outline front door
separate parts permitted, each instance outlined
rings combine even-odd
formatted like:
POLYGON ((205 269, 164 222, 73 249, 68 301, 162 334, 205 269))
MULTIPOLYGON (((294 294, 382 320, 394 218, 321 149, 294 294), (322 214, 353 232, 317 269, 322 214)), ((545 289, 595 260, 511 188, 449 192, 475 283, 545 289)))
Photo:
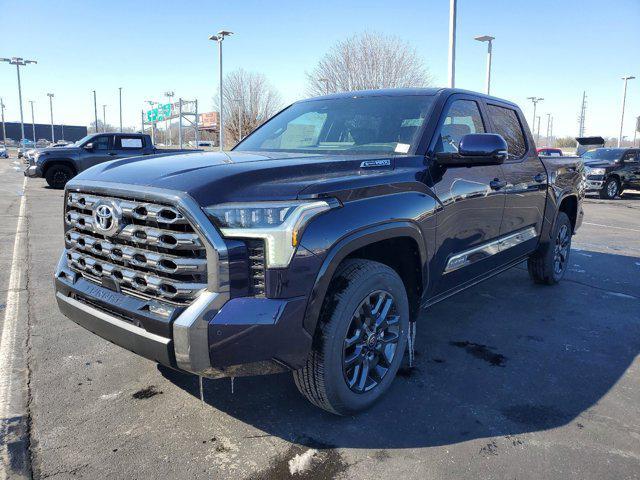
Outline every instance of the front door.
MULTIPOLYGON (((500 166, 454 167, 443 167, 432 161, 430 172, 434 190, 443 207, 436 215, 436 253, 432 270, 436 274, 431 295, 439 295, 483 275, 497 266, 493 255, 492 244, 499 235, 505 197, 501 187, 504 180, 500 166)), ((430 157, 439 152, 456 152, 461 139, 466 134, 487 132, 487 123, 481 111, 481 106, 474 98, 463 95, 453 95, 448 101, 440 118, 439 130, 430 149, 430 157)))
POLYGON ((536 247, 542 224, 546 202, 548 180, 545 168, 537 153, 533 141, 528 141, 521 112, 507 104, 501 105, 487 101, 487 110, 492 132, 501 135, 508 144, 508 158, 502 166, 507 185, 503 190, 506 196, 504 213, 500 230, 501 237, 514 235, 502 249, 501 257, 508 262, 533 251, 536 247))
POLYGON ((85 169, 106 161, 116 158, 117 154, 114 149, 113 140, 113 135, 104 134, 94 138, 92 141, 92 149, 85 154, 83 160, 83 169, 85 169))
POLYGON ((640 189, 640 150, 631 150, 624 155, 622 159, 622 167, 620 173, 620 175, 623 179, 624 186, 627 188, 640 189))

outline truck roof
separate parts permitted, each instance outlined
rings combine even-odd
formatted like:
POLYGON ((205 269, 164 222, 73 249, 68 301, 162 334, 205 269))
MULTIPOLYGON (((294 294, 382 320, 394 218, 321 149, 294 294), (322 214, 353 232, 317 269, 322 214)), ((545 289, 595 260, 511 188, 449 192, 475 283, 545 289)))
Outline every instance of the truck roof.
POLYGON ((398 88, 386 89, 364 90, 335 93, 306 99, 294 103, 327 99, 340 98, 366 97, 383 96, 430 96, 442 94, 451 94, 455 93, 468 94, 517 106, 515 103, 504 99, 469 90, 453 88, 443 88, 434 87, 430 88, 398 88))

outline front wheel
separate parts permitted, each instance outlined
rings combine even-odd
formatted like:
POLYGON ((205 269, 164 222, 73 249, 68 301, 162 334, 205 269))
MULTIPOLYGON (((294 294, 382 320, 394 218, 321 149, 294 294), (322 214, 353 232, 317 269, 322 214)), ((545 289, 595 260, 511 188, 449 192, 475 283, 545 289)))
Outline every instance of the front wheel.
POLYGON ((45 178, 49 186, 56 189, 60 189, 64 188, 67 182, 74 176, 74 172, 69 166, 65 165, 53 165, 46 171, 45 178))
POLYGON ((551 241, 548 245, 540 246, 538 251, 531 255, 528 260, 528 270, 531 277, 535 283, 551 285, 558 283, 563 277, 568 266, 571 246, 572 226, 570 219, 564 212, 559 212, 556 221, 551 237, 551 241))
POLYGON ((295 383, 300 392, 313 404, 330 412, 342 415, 358 412, 371 406, 389 387, 396 375, 406 348, 409 323, 409 305, 404 284, 396 272, 388 266, 370 260, 352 259, 343 263, 335 274, 323 304, 318 327, 311 351, 304 367, 293 373, 295 383))
POLYGON ((618 196, 621 190, 619 182, 616 178, 609 178, 604 184, 602 188, 599 193, 600 198, 607 199, 613 199, 618 196))

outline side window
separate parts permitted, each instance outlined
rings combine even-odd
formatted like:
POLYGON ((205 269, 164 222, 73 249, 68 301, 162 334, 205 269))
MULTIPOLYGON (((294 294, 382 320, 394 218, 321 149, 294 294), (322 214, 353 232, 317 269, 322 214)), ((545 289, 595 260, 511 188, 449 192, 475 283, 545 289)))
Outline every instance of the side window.
POLYGON ((93 140, 94 150, 109 150, 111 142, 110 141, 112 137, 108 136, 104 135, 106 136, 100 136, 93 140))
POLYGON ((125 150, 134 149, 143 149, 143 142, 142 138, 134 136, 129 137, 127 136, 117 136, 115 141, 116 149, 121 149, 125 150))
POLYGON ((456 100, 450 104, 449 109, 440 130, 440 133, 434 151, 435 153, 442 152, 457 152, 460 141, 464 135, 475 133, 485 133, 484 125, 478 105, 475 101, 469 100, 456 100))
POLYGON ((510 158, 520 158, 525 155, 527 148, 524 131, 515 110, 494 105, 488 105, 488 112, 497 133, 503 137, 507 143, 510 158))

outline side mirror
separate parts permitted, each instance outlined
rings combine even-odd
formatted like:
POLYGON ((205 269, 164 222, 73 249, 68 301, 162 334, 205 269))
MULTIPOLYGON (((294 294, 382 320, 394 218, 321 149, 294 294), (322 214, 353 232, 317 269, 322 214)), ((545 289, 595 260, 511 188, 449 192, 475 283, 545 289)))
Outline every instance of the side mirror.
POLYGON ((448 152, 440 152, 436 154, 436 161, 443 166, 458 167, 464 166, 468 167, 475 166, 498 165, 503 163, 508 157, 508 147, 506 142, 502 136, 495 134, 481 133, 483 134, 468 134, 463 136, 459 144, 458 152, 454 153, 448 152))
POLYGON ((88 143, 83 146, 83 147, 85 150, 92 151, 94 147, 93 143, 91 142, 88 143))

